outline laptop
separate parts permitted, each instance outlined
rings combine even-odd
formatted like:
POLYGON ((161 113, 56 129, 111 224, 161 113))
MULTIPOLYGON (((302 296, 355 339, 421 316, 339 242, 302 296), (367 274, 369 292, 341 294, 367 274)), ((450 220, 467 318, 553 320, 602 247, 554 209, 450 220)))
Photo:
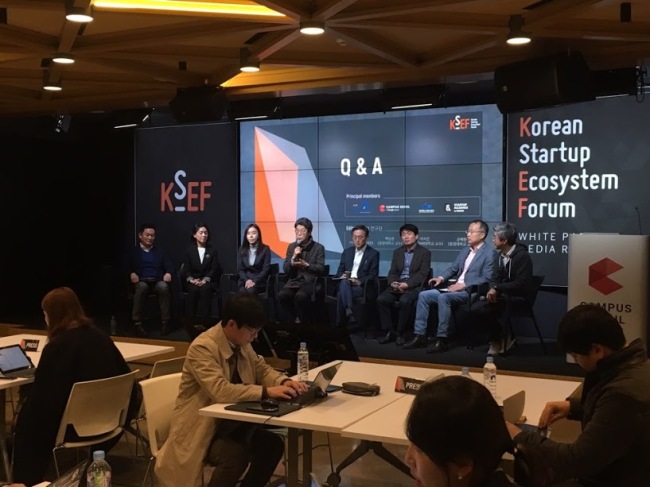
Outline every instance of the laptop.
POLYGON ((87 485, 84 475, 89 464, 89 461, 83 461, 48 485, 51 487, 79 487, 87 485))
POLYGON ((28 378, 34 376, 36 369, 31 360, 19 344, 16 344, 7 346, 0 347, 0 378, 28 378))
POLYGON ((338 362, 321 370, 313 381, 309 382, 309 389, 305 392, 289 401, 291 404, 297 404, 302 406, 307 405, 317 399, 322 399, 326 397, 328 392, 328 387, 341 366, 343 362, 338 362))

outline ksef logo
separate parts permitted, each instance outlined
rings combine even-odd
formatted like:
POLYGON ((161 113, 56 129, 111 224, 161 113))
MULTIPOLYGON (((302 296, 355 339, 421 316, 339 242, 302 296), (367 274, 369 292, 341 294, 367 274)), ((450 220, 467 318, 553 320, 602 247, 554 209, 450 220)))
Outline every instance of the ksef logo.
POLYGON ((449 130, 466 130, 470 128, 470 118, 463 118, 462 119, 460 115, 456 115, 454 118, 449 120, 449 130))
POLYGON ((212 185, 211 181, 184 181, 188 174, 183 170, 177 170, 174 176, 174 181, 169 183, 162 182, 160 196, 160 212, 201 212, 205 210, 205 204, 206 200, 211 198, 211 194, 208 190, 212 185))

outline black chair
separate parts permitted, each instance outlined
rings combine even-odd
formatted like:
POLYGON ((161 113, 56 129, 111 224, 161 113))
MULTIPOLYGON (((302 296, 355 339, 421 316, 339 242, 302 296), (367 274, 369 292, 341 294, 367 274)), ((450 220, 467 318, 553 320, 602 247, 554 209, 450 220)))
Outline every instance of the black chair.
MULTIPOLYGON (((357 320, 363 328, 365 337, 367 333, 369 319, 373 310, 375 310, 376 299, 378 295, 379 285, 379 278, 369 279, 364 283, 361 296, 353 299, 353 305, 358 306, 361 310, 360 319, 357 320)), ((333 279, 337 276, 328 276, 325 280, 325 304, 330 308, 334 308, 334 317, 336 321, 337 306, 338 281, 333 279)))
MULTIPOLYGON (((325 264, 323 272, 318 277, 317 275, 313 291, 310 297, 310 302, 312 309, 312 315, 316 316, 320 313, 325 315, 325 293, 327 285, 326 283, 330 270, 329 264, 325 264)), ((279 292, 286 283, 288 279, 286 274, 278 274, 275 278, 274 292, 276 313, 275 318, 276 321, 280 321, 279 311, 280 309, 280 305, 278 301, 279 292)))
MULTIPOLYGON (((256 295, 264 302, 267 309, 267 314, 269 317, 274 315, 274 310, 269 310, 269 303, 271 303, 275 293, 275 284, 276 278, 279 272, 279 263, 272 263, 269 269, 269 273, 266 279, 264 291, 256 295)), ((222 301, 222 309, 229 297, 235 294, 239 291, 239 273, 224 273, 221 277, 220 285, 222 301)))
MULTIPOLYGON (((433 277, 433 270, 431 267, 426 278, 420 285, 418 289, 418 292, 429 289, 428 284, 429 280, 433 277)), ((380 277, 378 280, 378 295, 385 291, 388 286, 388 281, 387 277, 380 277)), ((413 323, 415 318, 416 309, 417 303, 417 298, 413 303, 413 305, 410 311, 410 315, 409 322, 413 323)), ((399 300, 393 301, 393 310, 399 310, 400 305, 399 300)))
POLYGON ((517 337, 514 331, 514 321, 522 318, 531 320, 534 326, 544 354, 547 354, 547 349, 535 316, 534 305, 539 291, 545 278, 545 275, 533 275, 531 285, 526 296, 521 297, 517 296, 506 296, 505 319, 505 325, 508 329, 503 331, 513 337, 517 337))

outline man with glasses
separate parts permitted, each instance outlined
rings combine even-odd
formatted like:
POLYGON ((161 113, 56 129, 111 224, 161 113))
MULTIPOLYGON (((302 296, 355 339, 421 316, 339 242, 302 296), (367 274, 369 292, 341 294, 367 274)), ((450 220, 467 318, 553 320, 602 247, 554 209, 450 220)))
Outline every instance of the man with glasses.
POLYGON ((404 348, 409 349, 424 347, 428 345, 427 334, 427 325, 430 305, 437 305, 438 311, 438 326, 435 342, 428 348, 427 353, 443 352, 449 349, 448 340, 448 330, 453 308, 469 302, 470 294, 466 291, 472 286, 487 285, 492 274, 494 258, 494 251, 485 243, 488 233, 488 224, 482 220, 474 220, 469 225, 466 233, 468 246, 460 251, 454 263, 439 276, 429 280, 429 284, 435 288, 420 292, 417 302, 415 323, 414 328, 415 334, 413 339, 405 344, 404 348), (451 283, 446 290, 435 289, 443 283, 455 278, 455 282, 451 283))
POLYGON ((353 300, 362 296, 364 287, 368 283, 366 299, 375 299, 377 290, 371 283, 378 277, 379 269, 379 252, 367 244, 369 229, 364 225, 356 225, 351 232, 353 246, 346 248, 342 253, 339 266, 336 275, 340 280, 337 292, 337 324, 341 324, 344 318, 349 324, 356 323, 352 310, 353 300))
POLYGON ((313 228, 312 222, 307 218, 298 218, 294 225, 296 240, 288 246, 283 268, 288 280, 278 294, 278 300, 281 307, 290 317, 293 322, 300 323, 304 320, 306 308, 309 304, 317 282, 317 278, 323 274, 324 270, 325 251, 324 246, 313 240, 311 235, 313 228))
POLYGON ((256 295, 241 293, 233 296, 225 304, 222 321, 197 337, 189 347, 182 373, 181 382, 168 438, 158 455, 155 468, 157 483, 160 487, 174 487, 182 485, 200 485, 204 458, 215 467, 208 487, 234 487, 246 470, 246 474, 239 484, 243 487, 262 487, 267 484, 284 451, 284 442, 278 435, 257 424, 205 417, 198 414, 199 409, 215 403, 227 403, 270 398, 288 400, 308 390, 306 384, 289 378, 269 366, 254 350, 251 345, 266 320, 264 305, 256 295))

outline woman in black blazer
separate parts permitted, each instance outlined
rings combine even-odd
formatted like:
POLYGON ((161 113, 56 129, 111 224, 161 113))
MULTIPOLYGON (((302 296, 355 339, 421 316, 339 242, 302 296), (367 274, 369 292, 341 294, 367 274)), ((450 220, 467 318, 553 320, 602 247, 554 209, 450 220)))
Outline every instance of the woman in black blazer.
POLYGON ((258 293, 263 293, 266 289, 266 282, 270 267, 271 253, 269 247, 263 243, 261 230, 257 224, 251 223, 245 228, 242 243, 240 249, 238 262, 239 288, 239 292, 258 293))
POLYGON ((198 322, 208 322, 211 315, 211 302, 214 289, 219 286, 220 268, 216 251, 209 242, 210 234, 208 226, 203 223, 195 223, 192 229, 191 243, 186 250, 180 275, 183 289, 188 295, 185 301, 185 315, 194 319, 198 322))

